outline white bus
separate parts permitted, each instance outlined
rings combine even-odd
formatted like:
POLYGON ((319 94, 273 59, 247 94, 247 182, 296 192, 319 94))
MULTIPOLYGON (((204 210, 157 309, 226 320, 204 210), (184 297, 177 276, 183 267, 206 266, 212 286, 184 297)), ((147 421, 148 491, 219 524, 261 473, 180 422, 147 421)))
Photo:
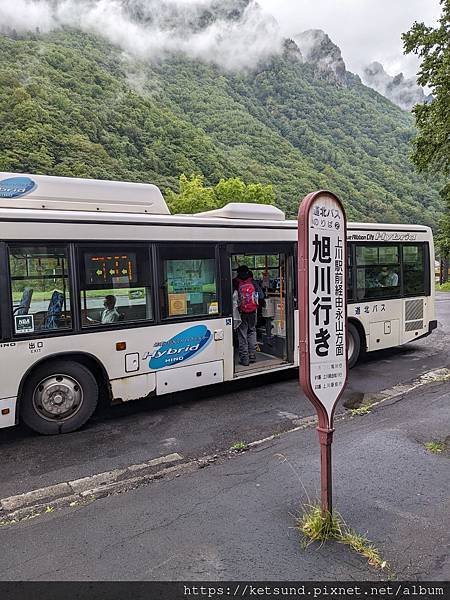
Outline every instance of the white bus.
MULTIPOLYGON (((0 173, 0 354, 1 358, 0 427, 12 426, 20 420, 39 433, 48 434, 70 432, 82 426, 92 414, 102 393, 112 402, 155 396, 298 366, 298 317, 296 280, 297 222, 285 220, 283 212, 270 205, 230 204, 222 209, 195 215, 170 215, 159 189, 152 185, 0 173), (258 310, 256 362, 247 366, 239 365, 233 328, 232 281, 238 266, 246 264, 265 291, 266 300, 258 310)), ((363 352, 400 345, 429 334, 436 326, 434 314, 434 256, 432 234, 428 227, 350 223, 348 227, 348 273, 349 359, 352 366, 363 352)))

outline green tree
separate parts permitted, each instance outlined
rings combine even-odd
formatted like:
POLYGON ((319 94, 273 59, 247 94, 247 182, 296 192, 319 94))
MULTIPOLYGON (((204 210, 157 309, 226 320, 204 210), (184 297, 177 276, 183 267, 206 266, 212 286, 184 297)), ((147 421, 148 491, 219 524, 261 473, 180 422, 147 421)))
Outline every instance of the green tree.
POLYGON ((177 193, 172 190, 166 191, 166 199, 171 212, 177 214, 192 214, 222 207, 231 202, 242 202, 268 204, 275 204, 276 196, 271 184, 264 185, 259 183, 246 184, 239 178, 221 179, 215 187, 204 187, 204 175, 192 175, 189 179, 183 173, 179 180, 179 192, 177 193))
POLYGON ((447 209, 447 214, 442 218, 437 239, 439 249, 445 260, 445 281, 448 277, 448 256, 450 252, 450 219, 448 215, 450 211, 450 186, 448 179, 450 168, 450 0, 440 0, 442 11, 438 27, 434 28, 415 22, 409 31, 402 36, 406 54, 415 53, 421 57, 421 64, 418 76, 418 83, 423 86, 430 86, 433 98, 431 102, 416 105, 413 110, 419 135, 413 140, 414 148, 412 159, 418 171, 432 175, 443 175, 448 182, 440 192, 447 209))
POLYGON ((423 23, 414 23, 410 30, 402 35, 405 53, 413 53, 421 56, 421 64, 418 75, 418 83, 423 86, 431 87, 432 101, 416 105, 413 110, 419 132, 414 141, 414 148, 413 161, 419 171, 428 172, 441 172, 448 176, 450 165, 450 0, 441 0, 443 12, 439 20, 439 27, 434 28, 428 27, 423 23))
POLYGON ((217 208, 217 203, 214 192, 211 188, 204 187, 204 179, 203 175, 192 175, 189 180, 183 173, 179 180, 179 194, 169 190, 166 193, 166 198, 170 211, 175 214, 190 214, 210 210, 217 208))
POLYGON ((221 179, 218 184, 213 187, 205 187, 203 175, 192 175, 189 180, 185 175, 180 175, 179 190, 178 194, 171 189, 166 192, 167 203, 172 213, 190 214, 223 207, 230 202, 250 202, 260 204, 275 204, 276 196, 272 184, 264 185, 260 183, 244 183, 240 177, 233 177, 229 179, 221 179))
POLYGON ((264 185, 260 183, 255 183, 245 184, 240 177, 226 179, 220 179, 219 183, 214 188, 214 192, 219 208, 231 202, 241 202, 265 204, 270 204, 274 205, 276 200, 276 196, 271 184, 264 185))

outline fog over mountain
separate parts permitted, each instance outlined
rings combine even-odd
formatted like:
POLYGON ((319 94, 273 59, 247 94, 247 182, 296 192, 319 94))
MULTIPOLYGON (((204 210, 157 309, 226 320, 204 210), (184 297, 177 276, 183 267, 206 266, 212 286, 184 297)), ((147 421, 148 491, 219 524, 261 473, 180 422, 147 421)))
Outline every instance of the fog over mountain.
POLYGON ((419 86, 414 78, 407 78, 401 73, 395 76, 390 76, 379 62, 373 62, 365 68, 362 79, 365 84, 377 91, 405 110, 410 110, 416 103, 424 103, 427 99, 423 89, 419 86))
MULTIPOLYGON (((0 31, 21 33, 38 31, 42 33, 70 27, 101 36, 120 48, 127 54, 143 60, 158 62, 176 54, 181 54, 195 60, 215 64, 226 70, 252 70, 285 51, 286 41, 275 18, 261 7, 256 0, 14 0, 0 0, 0 31)), ((296 48, 295 59, 312 64, 319 78, 342 85, 352 84, 356 76, 347 71, 340 49, 321 29, 313 29, 291 36, 290 49, 296 48)), ((409 110, 416 102, 424 101, 425 95, 414 79, 407 79, 401 74, 391 78, 379 63, 373 63, 361 74, 365 84, 375 89, 405 110, 409 110)))
POLYGON ((89 33, 100 35, 138 58, 156 61, 175 53, 181 53, 191 58, 218 64, 224 68, 237 70, 255 67, 270 56, 281 52, 283 40, 275 19, 263 11, 254 0, 19 0, 12 2, 0 0, 0 29, 14 29, 19 32, 36 30, 47 32, 64 27, 73 27, 89 33))

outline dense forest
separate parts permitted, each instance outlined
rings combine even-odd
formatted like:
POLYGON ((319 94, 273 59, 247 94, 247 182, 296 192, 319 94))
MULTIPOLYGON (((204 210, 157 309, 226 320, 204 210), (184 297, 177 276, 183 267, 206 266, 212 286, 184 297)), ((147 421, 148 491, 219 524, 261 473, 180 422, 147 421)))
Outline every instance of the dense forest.
POLYGON ((276 204, 290 216, 296 215, 299 200, 309 191, 324 188, 337 192, 346 205, 350 219, 435 224, 442 211, 437 184, 418 177, 409 161, 410 141, 414 135, 412 116, 362 84, 356 76, 347 86, 318 77, 312 65, 300 62, 288 45, 284 54, 275 57, 262 67, 241 72, 225 71, 219 67, 178 56, 152 63, 136 60, 102 39, 76 30, 67 29, 45 34, 18 35, 14 32, 0 36, 0 170, 5 171, 154 182, 172 199, 179 188, 181 175, 200 175, 204 186, 216 186, 221 179, 240 178, 246 183, 271 184, 276 204))

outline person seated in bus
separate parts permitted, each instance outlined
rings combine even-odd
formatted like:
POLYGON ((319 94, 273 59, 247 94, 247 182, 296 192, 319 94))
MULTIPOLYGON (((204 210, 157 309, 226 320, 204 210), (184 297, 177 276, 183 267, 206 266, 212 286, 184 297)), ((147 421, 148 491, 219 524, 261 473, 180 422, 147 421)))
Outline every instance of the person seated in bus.
POLYGON ((101 314, 100 320, 94 319, 86 314, 85 316, 86 320, 90 323, 94 323, 109 324, 117 322, 120 320, 120 315, 115 306, 117 301, 115 295, 106 295, 103 303, 104 309, 101 314))
POLYGON ((394 287, 398 286, 398 274, 391 269, 387 266, 383 266, 379 275, 378 280, 381 287, 394 287))
POLYGON ((237 275, 233 280, 233 290, 237 291, 238 309, 241 321, 237 328, 239 355, 239 363, 244 366, 256 362, 256 352, 257 338, 256 333, 257 315, 258 307, 264 299, 264 293, 261 287, 257 281, 253 279, 253 274, 246 265, 240 265, 237 270, 237 275))
POLYGON ((104 302, 104 309, 102 313, 101 319, 101 323, 104 324, 114 323, 120 320, 120 315, 115 307, 117 299, 114 295, 106 295, 104 302))

